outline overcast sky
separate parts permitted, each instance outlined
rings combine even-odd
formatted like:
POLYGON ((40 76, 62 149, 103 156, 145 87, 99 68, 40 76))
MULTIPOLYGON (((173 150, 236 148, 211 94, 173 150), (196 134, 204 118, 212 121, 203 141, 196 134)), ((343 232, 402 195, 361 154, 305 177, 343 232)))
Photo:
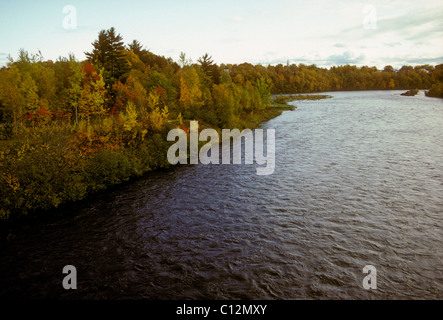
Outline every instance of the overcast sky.
POLYGON ((207 52, 218 63, 236 63, 249 62, 254 64, 303 63, 326 67, 346 64, 376 66, 380 68, 386 65, 394 66, 443 63, 443 0, 347 0, 337 1, 315 0, 308 1, 294 0, 188 0, 184 1, 170 0, 163 1, 109 0, 50 0, 46 1, 0 0, 0 65, 5 65, 9 54, 15 59, 21 47, 34 54, 40 50, 44 58, 55 60, 60 56, 67 56, 71 52, 80 60, 85 59, 84 52, 89 51, 100 30, 115 27, 127 44, 136 38, 151 52, 177 60, 181 51, 194 61, 207 52))

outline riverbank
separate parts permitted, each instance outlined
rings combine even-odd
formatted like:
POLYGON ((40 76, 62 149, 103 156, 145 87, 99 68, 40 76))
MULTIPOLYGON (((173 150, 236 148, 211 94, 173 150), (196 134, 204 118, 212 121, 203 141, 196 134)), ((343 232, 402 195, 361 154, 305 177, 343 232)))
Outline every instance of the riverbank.
MULTIPOLYGON (((165 124, 162 130, 157 132, 141 132, 135 128, 123 130, 120 123, 108 120, 92 125, 83 124, 79 127, 65 125, 37 128, 28 131, 24 136, 14 139, 0 141, 0 177, 3 182, 0 186, 0 221, 11 221, 34 215, 43 215, 50 210, 86 199, 90 196, 107 190, 141 177, 150 172, 171 167, 167 160, 167 151, 172 142, 168 142, 166 137, 169 130, 178 127, 189 130, 189 122, 172 120, 165 124)), ((236 123, 238 129, 256 128, 263 122, 281 115, 283 111, 296 109, 288 104, 273 104, 266 108, 256 110, 242 117, 236 123)), ((202 120, 200 129, 214 126, 202 120)))

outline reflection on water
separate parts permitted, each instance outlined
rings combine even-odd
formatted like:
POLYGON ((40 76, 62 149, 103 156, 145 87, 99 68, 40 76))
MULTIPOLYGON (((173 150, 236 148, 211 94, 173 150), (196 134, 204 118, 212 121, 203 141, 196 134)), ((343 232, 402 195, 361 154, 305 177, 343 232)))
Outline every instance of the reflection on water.
POLYGON ((0 296, 75 299, 399 299, 407 298, 441 299, 443 295, 443 238, 441 218, 443 202, 443 101, 418 95, 414 97, 402 97, 399 91, 335 92, 333 99, 297 102, 298 110, 286 112, 262 126, 276 129, 276 167, 273 175, 256 176, 255 165, 212 165, 178 166, 170 170, 152 173, 140 180, 99 195, 56 217, 12 228, 2 235, 0 247, 0 296), (69 263, 77 268, 78 289, 66 291, 62 286, 62 268, 69 263), (369 291, 363 288, 363 267, 369 263, 377 268, 377 290, 369 291))

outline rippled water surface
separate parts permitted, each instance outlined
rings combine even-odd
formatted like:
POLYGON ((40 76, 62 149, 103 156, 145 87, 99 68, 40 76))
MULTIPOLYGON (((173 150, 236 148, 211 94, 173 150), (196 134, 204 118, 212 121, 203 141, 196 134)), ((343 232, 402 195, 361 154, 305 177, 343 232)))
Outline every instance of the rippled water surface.
POLYGON ((255 165, 211 165, 179 166, 167 171, 155 172, 142 179, 99 195, 50 219, 15 226, 2 235, 0 247, 0 297, 82 299, 401 299, 443 299, 443 100, 424 97, 422 92, 416 97, 402 97, 399 91, 369 92, 333 92, 333 99, 296 102, 298 110, 285 112, 261 127, 276 129, 276 167, 273 175, 256 176, 255 165), (62 288, 63 268, 67 264, 77 267, 78 290, 67 290, 62 288), (377 270, 377 289, 369 291, 362 287, 364 265, 374 265, 377 270))

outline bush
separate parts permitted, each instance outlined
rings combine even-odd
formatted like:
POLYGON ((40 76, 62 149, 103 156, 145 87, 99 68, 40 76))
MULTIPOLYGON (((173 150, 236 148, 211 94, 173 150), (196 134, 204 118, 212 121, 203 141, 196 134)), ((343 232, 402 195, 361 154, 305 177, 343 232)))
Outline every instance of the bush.
POLYGON ((0 140, 6 140, 11 138, 13 134, 13 127, 12 123, 1 123, 0 126, 0 140))
POLYGON ((33 211, 55 207, 68 200, 76 200, 84 197, 86 190, 81 178, 75 171, 78 167, 79 161, 78 153, 71 149, 64 136, 55 134, 50 141, 43 139, 44 135, 35 140, 11 140, 1 153, 0 172, 0 205, 2 209, 0 213, 4 218, 26 214, 33 211))
POLYGON ((138 174, 137 165, 137 161, 133 158, 127 155, 124 149, 116 150, 102 149, 95 153, 93 157, 87 160, 85 167, 83 171, 84 180, 87 186, 89 192, 94 192, 105 189, 110 186, 121 183, 128 180, 132 176, 138 174))
POLYGON ((432 97, 436 97, 443 98, 443 82, 439 82, 441 83, 437 83, 433 85, 432 85, 429 91, 425 92, 426 96, 432 97))

